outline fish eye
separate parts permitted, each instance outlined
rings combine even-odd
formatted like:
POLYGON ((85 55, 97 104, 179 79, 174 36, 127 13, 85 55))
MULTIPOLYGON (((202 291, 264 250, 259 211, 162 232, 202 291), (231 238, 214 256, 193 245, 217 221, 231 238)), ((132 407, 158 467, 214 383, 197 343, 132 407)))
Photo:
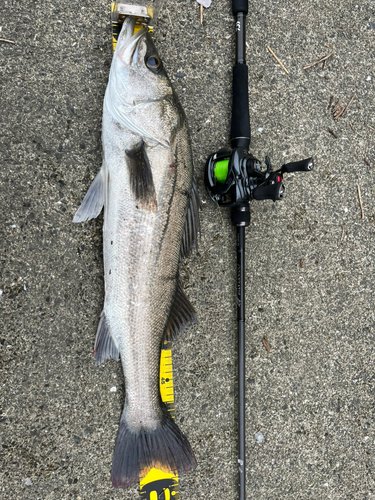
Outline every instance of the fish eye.
POLYGON ((160 71, 162 67, 162 63, 160 59, 157 55, 152 55, 147 58, 146 65, 151 71, 156 72, 156 73, 160 71))

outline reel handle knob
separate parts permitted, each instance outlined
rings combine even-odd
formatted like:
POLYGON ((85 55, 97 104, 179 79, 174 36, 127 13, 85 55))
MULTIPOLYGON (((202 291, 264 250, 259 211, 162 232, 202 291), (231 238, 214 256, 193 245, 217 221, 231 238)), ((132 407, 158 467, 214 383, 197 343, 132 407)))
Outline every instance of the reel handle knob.
POLYGON ((312 171, 314 166, 313 159, 314 158, 306 158, 308 159, 300 160, 302 161, 288 163, 282 166, 281 171, 283 173, 291 173, 299 171, 312 171))

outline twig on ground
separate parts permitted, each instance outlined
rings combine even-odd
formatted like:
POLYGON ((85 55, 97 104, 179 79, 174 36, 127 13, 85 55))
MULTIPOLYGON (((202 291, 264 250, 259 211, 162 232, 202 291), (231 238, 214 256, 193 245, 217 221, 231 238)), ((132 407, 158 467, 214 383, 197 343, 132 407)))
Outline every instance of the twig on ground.
POLYGON ((345 108, 342 114, 343 115, 344 115, 351 105, 353 101, 356 96, 356 94, 354 94, 348 104, 345 108))
POLYGON ((268 354, 269 354, 271 349, 270 350, 270 346, 266 337, 264 335, 262 342, 268 354))
POLYGON ((353 132, 355 132, 353 125, 352 125, 350 121, 349 124, 353 132))
POLYGON ((342 232, 340 242, 341 243, 344 237, 344 224, 342 227, 342 232))
POLYGON ((329 128, 327 129, 329 133, 335 137, 337 139, 338 137, 332 129, 329 128))
POLYGON ((200 23, 202 26, 203 22, 203 6, 204 5, 200 4, 200 23))
POLYGON ((346 107, 342 106, 342 102, 340 98, 334 107, 333 106, 332 112, 334 120, 338 121, 339 117, 342 115, 345 110, 345 108, 346 107))
POLYGON ((284 71, 288 74, 289 74, 289 71, 288 71, 280 60, 268 45, 267 48, 268 50, 278 63, 284 71))
POLYGON ((0 42, 11 43, 11 44, 15 44, 16 42, 11 40, 0 38, 0 42))
POLYGON ((331 53, 325 56, 324 56, 318 60, 314 62, 304 66, 303 69, 304 70, 308 69, 325 61, 334 54, 334 51, 331 52, 331 53))
POLYGON ((359 201, 361 210, 361 218, 363 221, 364 217, 364 212, 362 202, 361 193, 359 184, 357 184, 357 188, 359 201))
POLYGON ((367 166, 370 166, 370 162, 365 158, 364 157, 364 161, 367 166))
POLYGON ((331 108, 334 97, 332 95, 330 98, 329 104, 327 108, 328 109, 330 109, 331 108))
POLYGON ((166 10, 169 20, 172 30, 173 28, 173 26, 169 12, 169 11, 167 8, 166 10))

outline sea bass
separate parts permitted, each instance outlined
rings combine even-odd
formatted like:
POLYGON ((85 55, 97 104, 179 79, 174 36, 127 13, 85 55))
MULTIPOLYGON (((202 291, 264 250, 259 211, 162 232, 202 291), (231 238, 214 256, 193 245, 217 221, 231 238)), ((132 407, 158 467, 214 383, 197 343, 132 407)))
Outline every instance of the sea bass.
POLYGON ((103 161, 101 169, 95 178, 73 220, 79 222, 97 217, 104 206, 103 245, 105 281, 105 300, 97 332, 94 351, 97 365, 110 358, 121 361, 125 378, 125 403, 115 446, 112 468, 112 482, 115 487, 128 487, 138 482, 140 471, 156 467, 182 472, 192 469, 196 464, 189 442, 169 415, 161 400, 159 388, 160 344, 165 337, 173 338, 195 318, 194 310, 183 291, 178 278, 179 261, 198 243, 200 201, 193 173, 192 156, 186 118, 147 30, 143 29, 134 34, 134 19, 129 17, 124 22, 114 55, 104 100, 102 129, 103 161))

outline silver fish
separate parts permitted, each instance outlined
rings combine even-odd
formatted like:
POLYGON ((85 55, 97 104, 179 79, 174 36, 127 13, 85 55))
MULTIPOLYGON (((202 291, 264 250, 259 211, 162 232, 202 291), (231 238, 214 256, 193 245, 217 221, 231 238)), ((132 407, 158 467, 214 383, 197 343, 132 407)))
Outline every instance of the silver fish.
POLYGON ((95 342, 95 359, 97 365, 110 358, 117 360, 121 358, 125 380, 126 397, 115 447, 112 468, 112 482, 115 487, 128 487, 138 482, 140 471, 156 466, 182 473, 197 465, 189 443, 161 402, 159 387, 160 346, 164 337, 173 338, 195 318, 195 312, 179 284, 178 275, 179 260, 197 245, 200 201, 193 175, 192 156, 186 118, 151 39, 145 28, 133 35, 134 19, 130 17, 125 20, 114 55, 104 100, 102 132, 103 164, 75 215, 72 222, 81 222, 98 216, 104 206, 103 244, 105 283, 105 299, 95 342))

